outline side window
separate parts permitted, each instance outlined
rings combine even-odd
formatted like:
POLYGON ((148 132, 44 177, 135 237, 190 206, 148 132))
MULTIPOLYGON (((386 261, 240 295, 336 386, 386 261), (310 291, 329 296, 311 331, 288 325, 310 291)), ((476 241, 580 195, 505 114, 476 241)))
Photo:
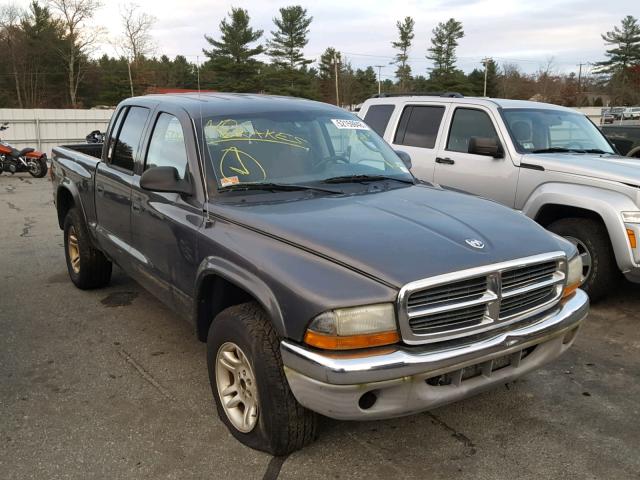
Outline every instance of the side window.
POLYGON ((175 116, 167 113, 161 113, 158 117, 152 134, 147 153, 145 166, 145 170, 155 167, 164 166, 170 166, 176 168, 181 179, 185 179, 188 167, 187 152, 183 130, 179 121, 175 116))
POLYGON ((368 110, 364 118, 364 120, 378 135, 383 136, 390 118, 394 110, 394 105, 372 105, 368 110))
POLYGON ((395 137, 394 142, 396 144, 433 149, 435 145, 439 128, 444 114, 445 106, 408 106, 403 111, 395 137))
POLYGON ((134 167, 134 156, 137 154, 140 144, 144 127, 149 114, 149 109, 141 107, 130 107, 123 122, 114 146, 110 162, 112 165, 126 170, 133 171, 134 167))
POLYGON ((107 140, 107 158, 110 162, 111 160, 116 139, 122 120, 126 115, 127 110, 128 112, 128 107, 124 107, 116 112, 116 117, 114 117, 111 127, 108 131, 109 136, 107 140))
POLYGON ((446 150, 467 153, 470 137, 497 138, 497 134, 492 121, 486 112, 477 109, 461 108, 456 108, 451 124, 446 150))

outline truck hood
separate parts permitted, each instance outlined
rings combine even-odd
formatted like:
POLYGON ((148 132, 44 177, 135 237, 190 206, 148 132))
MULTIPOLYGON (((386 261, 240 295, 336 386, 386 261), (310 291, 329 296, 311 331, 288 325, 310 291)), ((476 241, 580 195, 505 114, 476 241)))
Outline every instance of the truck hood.
POLYGON ((527 154, 522 157, 522 162, 543 166, 547 170, 602 179, 640 186, 640 161, 636 159, 614 155, 585 154, 575 153, 550 153, 548 154, 527 154))
POLYGON ((322 196, 302 200, 253 204, 210 204, 210 213, 327 258, 397 288, 411 281, 449 272, 560 250, 571 252, 571 244, 552 235, 524 215, 490 201, 434 187, 410 186, 381 192, 341 196, 322 196), (478 240, 484 243, 484 248, 475 248, 468 243, 478 240))

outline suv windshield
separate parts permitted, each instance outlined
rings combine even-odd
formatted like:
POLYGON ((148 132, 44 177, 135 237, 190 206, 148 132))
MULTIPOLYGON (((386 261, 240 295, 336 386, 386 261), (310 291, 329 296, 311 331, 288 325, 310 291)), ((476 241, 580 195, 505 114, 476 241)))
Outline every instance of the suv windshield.
POLYGON ((208 155, 215 177, 216 187, 222 189, 245 184, 254 186, 249 191, 262 184, 276 185, 299 185, 320 184, 328 180, 332 183, 386 180, 390 179, 413 183, 413 178, 403 163, 388 145, 362 121, 347 113, 316 109, 312 110, 262 112, 249 114, 203 118, 203 126, 208 155))
POLYGON ((550 109, 504 109, 502 113, 514 144, 521 153, 542 153, 552 151, 559 152, 564 151, 590 153, 614 153, 609 143, 595 125, 582 114, 550 109))

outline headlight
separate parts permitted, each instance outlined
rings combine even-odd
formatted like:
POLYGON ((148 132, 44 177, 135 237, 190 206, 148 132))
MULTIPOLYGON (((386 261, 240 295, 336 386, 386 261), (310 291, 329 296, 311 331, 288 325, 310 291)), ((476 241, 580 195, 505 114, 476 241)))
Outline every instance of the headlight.
POLYGON ((582 282, 583 267, 581 255, 577 255, 568 261, 567 272, 567 279, 565 287, 563 293, 563 298, 569 296, 575 292, 580 286, 582 282))
POLYGON ((319 315, 312 320, 305 334, 304 341, 309 345, 319 348, 337 350, 345 350, 392 344, 399 341, 399 337, 396 322, 394 304, 389 303, 332 310, 319 315))

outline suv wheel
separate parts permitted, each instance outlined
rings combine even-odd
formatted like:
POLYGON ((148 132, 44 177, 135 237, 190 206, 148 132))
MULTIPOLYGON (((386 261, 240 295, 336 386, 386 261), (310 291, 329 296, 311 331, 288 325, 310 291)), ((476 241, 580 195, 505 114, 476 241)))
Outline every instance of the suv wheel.
POLYGON ((247 446, 276 455, 285 455, 301 448, 314 440, 316 428, 316 414, 302 407, 295 399, 290 389, 283 370, 278 336, 264 310, 254 303, 247 303, 227 308, 216 316, 209 330, 207 342, 207 357, 210 382, 219 417, 235 438, 247 446))
POLYGON ((616 286, 620 278, 620 274, 606 228, 602 223, 592 219, 580 218, 565 218, 554 222, 546 228, 565 238, 576 246, 583 261, 583 277, 581 288, 588 293, 592 301, 596 301, 608 295, 616 286))

